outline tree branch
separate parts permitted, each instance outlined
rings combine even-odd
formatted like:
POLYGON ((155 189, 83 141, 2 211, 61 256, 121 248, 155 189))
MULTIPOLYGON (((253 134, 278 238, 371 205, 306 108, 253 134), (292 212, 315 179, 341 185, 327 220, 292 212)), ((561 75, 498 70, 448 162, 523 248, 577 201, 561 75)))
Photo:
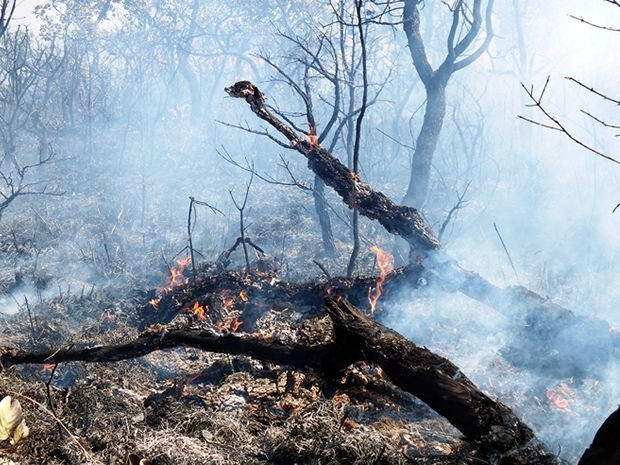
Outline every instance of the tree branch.
POLYGON ((419 253, 423 254, 440 248, 440 243, 433 232, 415 208, 397 205, 381 192, 374 191, 353 172, 322 147, 307 140, 277 118, 267 109, 263 93, 250 81, 240 81, 225 89, 231 97, 242 98, 248 103, 252 111, 286 137, 292 147, 307 158, 309 168, 338 193, 346 205, 359 211, 359 213, 373 220, 377 220, 387 231, 402 236, 419 253))

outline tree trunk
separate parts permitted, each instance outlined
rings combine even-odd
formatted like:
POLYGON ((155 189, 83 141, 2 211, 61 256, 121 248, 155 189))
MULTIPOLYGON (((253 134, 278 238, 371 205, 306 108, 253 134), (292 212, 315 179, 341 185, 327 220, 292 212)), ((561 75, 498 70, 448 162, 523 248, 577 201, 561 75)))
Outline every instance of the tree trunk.
POLYGON ((416 345, 399 334, 365 316, 345 300, 340 298, 327 298, 326 303, 328 313, 333 323, 335 337, 333 342, 316 346, 288 345, 252 335, 234 334, 217 335, 211 331, 167 329, 156 325, 136 339, 121 345, 32 353, 10 348, 0 348, 0 370, 19 364, 54 363, 73 361, 108 362, 140 357, 154 351, 180 346, 192 347, 220 353, 239 354, 304 370, 314 368, 330 376, 357 361, 364 361, 379 365, 395 385, 417 397, 443 416, 479 448, 478 458, 506 465, 560 465, 565 463, 547 451, 536 439, 531 429, 521 422, 507 406, 486 396, 448 360, 416 345))
POLYGON ((435 84, 434 79, 432 84, 426 87, 427 99, 423 124, 417 139, 412 161, 408 188, 402 204, 422 209, 430 185, 431 171, 433 158, 441 131, 446 110, 445 86, 441 84, 435 84))
POLYGON ((331 223, 331 222, 327 208, 327 203, 325 199, 325 184, 319 176, 315 176, 313 193, 314 203, 321 230, 323 248, 323 252, 326 257, 332 257, 336 255, 336 250, 331 223))

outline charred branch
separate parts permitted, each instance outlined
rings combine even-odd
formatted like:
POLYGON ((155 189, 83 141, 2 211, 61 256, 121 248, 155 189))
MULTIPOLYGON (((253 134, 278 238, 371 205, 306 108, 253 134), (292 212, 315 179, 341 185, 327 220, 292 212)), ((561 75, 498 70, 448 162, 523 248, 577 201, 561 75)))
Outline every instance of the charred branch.
POLYGON ((414 250, 422 254, 440 248, 440 243, 433 232, 415 208, 397 205, 381 192, 375 191, 356 174, 344 165, 320 145, 312 143, 296 133, 295 130, 281 121, 266 108, 264 95, 255 85, 248 81, 240 81, 225 89, 230 96, 245 99, 254 113, 273 127, 288 140, 289 144, 307 158, 309 168, 328 185, 333 188, 350 208, 358 210, 360 214, 377 221, 385 227, 387 231, 399 235, 407 240, 414 250))
POLYGON ((552 302, 547 298, 521 286, 498 287, 476 273, 464 269, 442 252, 430 253, 440 248, 440 241, 415 208, 397 205, 383 194, 375 191, 325 149, 308 141, 278 119, 265 106, 265 98, 258 88, 248 81, 241 81, 225 89, 229 95, 245 99, 258 117, 266 121, 288 139, 290 145, 307 158, 309 168, 338 193, 346 204, 368 218, 379 221, 388 232, 399 235, 409 242, 413 250, 428 258, 424 263, 424 277, 449 291, 458 291, 513 318, 520 329, 520 336, 536 344, 541 350, 534 351, 541 361, 536 362, 533 355, 528 358, 523 348, 510 352, 510 358, 519 365, 534 369, 550 367, 561 370, 568 376, 581 375, 580 362, 572 361, 570 356, 561 353, 557 356, 548 357, 542 356, 553 351, 543 351, 540 345, 540 331, 545 333, 543 340, 560 331, 584 325, 605 337, 592 341, 580 340, 572 346, 576 352, 583 350, 596 350, 600 361, 609 360, 620 350, 620 337, 613 333, 607 323, 601 320, 578 317, 571 311, 552 302))
POLYGON ((399 334, 361 314, 355 307, 343 299, 327 298, 326 303, 328 313, 333 323, 335 337, 333 342, 317 346, 287 345, 277 341, 251 335, 217 334, 212 331, 185 329, 168 331, 165 326, 154 326, 132 341, 120 345, 85 348, 70 348, 47 352, 28 352, 11 348, 0 348, 0 366, 4 369, 20 364, 53 363, 76 361, 99 362, 113 362, 143 356, 154 351, 182 346, 220 353, 249 356, 259 360, 302 369, 313 368, 329 376, 360 360, 379 365, 395 385, 419 398, 445 417, 469 439, 485 451, 485 455, 505 464, 559 464, 564 463, 545 450, 528 427, 521 422, 507 406, 491 399, 483 393, 450 361, 416 345, 399 334))

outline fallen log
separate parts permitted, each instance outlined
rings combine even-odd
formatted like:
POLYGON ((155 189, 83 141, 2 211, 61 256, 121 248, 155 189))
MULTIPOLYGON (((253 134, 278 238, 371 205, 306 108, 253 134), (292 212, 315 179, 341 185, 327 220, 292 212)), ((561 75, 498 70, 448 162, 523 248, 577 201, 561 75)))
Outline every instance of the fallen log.
POLYGON ((549 453, 535 437, 533 433, 508 407, 484 394, 450 361, 416 345, 397 333, 367 317, 344 299, 329 297, 326 301, 327 311, 333 323, 335 337, 333 342, 319 346, 287 345, 277 341, 246 334, 219 334, 212 331, 185 329, 168 329, 164 325, 151 327, 135 340, 120 345, 80 348, 73 347, 47 352, 29 352, 11 348, 0 348, 0 370, 21 364, 56 363, 75 361, 98 362, 111 362, 143 356, 154 351, 183 346, 214 352, 249 356, 259 360, 304 370, 311 368, 330 376, 360 360, 380 366, 395 385, 417 397, 443 416, 477 447, 482 455, 500 464, 564 464, 562 460, 549 453))
POLYGON ((274 128, 288 140, 290 146, 307 158, 309 168, 327 184, 336 191, 346 205, 372 220, 376 220, 389 232, 404 238, 410 245, 413 265, 423 264, 425 273, 446 289, 457 291, 516 319, 516 325, 520 330, 516 340, 528 339, 528 343, 536 345, 549 336, 533 337, 530 331, 546 329, 551 333, 569 327, 575 328, 585 326, 603 338, 599 339, 577 338, 571 346, 572 352, 565 357, 540 360, 538 356, 557 352, 554 347, 535 349, 527 348, 537 356, 531 360, 521 352, 522 347, 514 347, 505 353, 517 365, 533 369, 558 368, 562 376, 581 376, 591 370, 584 371, 572 361, 572 354, 595 352, 597 361, 607 362, 620 352, 620 335, 613 332, 607 322, 594 318, 589 319, 577 318, 573 312, 551 302, 548 298, 521 286, 498 287, 476 273, 464 269, 445 252, 432 229, 415 208, 397 205, 382 193, 374 190, 324 148, 300 135, 270 112, 266 105, 265 97, 258 87, 248 81, 240 81, 226 88, 226 92, 232 97, 244 99, 256 115, 274 128))

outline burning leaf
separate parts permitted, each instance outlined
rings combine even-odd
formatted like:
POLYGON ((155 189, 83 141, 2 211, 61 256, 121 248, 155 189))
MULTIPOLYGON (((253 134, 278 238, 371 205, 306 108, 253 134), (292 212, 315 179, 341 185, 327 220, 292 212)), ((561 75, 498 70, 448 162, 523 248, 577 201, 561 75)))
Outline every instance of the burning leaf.
POLYGON ((9 396, 5 396, 0 403, 0 442, 10 438, 11 443, 14 444, 29 434, 29 429, 26 425, 23 416, 21 405, 17 399, 13 399, 9 396))

